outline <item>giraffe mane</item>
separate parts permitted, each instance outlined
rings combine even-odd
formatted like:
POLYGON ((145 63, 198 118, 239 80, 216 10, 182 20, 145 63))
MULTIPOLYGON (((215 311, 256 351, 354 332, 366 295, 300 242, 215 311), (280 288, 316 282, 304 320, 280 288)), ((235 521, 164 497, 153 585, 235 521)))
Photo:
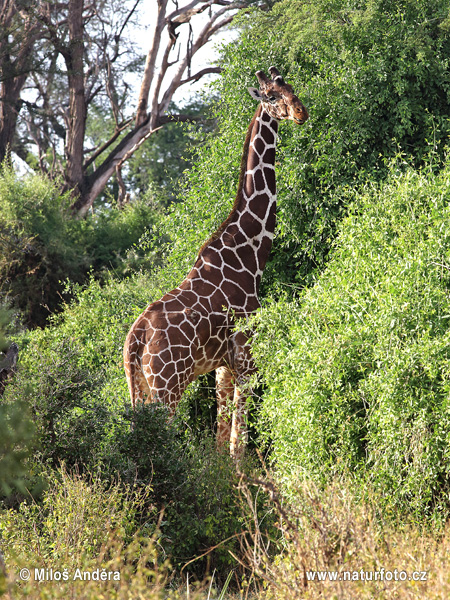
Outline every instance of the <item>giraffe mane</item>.
POLYGON ((197 259, 201 256, 202 252, 213 242, 220 237, 232 219, 237 209, 242 198, 243 192, 244 181, 246 169, 251 137, 254 125, 258 116, 259 116, 262 110, 261 104, 256 111, 248 128, 242 154, 237 194, 230 212, 228 216, 221 224, 218 228, 201 247, 198 254, 197 259))

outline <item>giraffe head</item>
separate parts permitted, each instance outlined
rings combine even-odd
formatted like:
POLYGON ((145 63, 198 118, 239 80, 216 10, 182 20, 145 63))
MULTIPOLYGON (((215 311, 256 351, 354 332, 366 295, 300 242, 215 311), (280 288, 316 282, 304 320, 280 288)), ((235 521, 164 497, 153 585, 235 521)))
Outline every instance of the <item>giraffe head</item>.
POLYGON ((260 89, 252 88, 248 88, 250 95, 255 99, 261 102, 265 110, 270 116, 278 120, 292 120, 298 124, 303 124, 308 118, 308 112, 306 108, 294 93, 292 87, 286 83, 276 68, 272 66, 269 69, 271 76, 270 80, 262 70, 255 73, 260 85, 260 89))

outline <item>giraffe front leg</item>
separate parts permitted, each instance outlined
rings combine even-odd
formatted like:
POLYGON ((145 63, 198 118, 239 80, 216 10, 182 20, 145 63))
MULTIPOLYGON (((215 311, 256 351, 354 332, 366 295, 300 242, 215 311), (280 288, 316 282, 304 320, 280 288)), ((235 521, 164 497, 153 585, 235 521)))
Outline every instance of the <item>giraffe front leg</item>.
POLYGON ((216 369, 216 385, 217 407, 217 444, 218 448, 228 449, 230 443, 230 439, 232 426, 232 412, 233 408, 232 403, 234 391, 234 380, 232 372, 226 367, 220 367, 216 369))
POLYGON ((230 437, 230 454, 235 460, 239 461, 243 456, 248 439, 246 403, 246 397, 238 386, 235 387, 234 399, 233 403, 234 407, 230 437))
POLYGON ((230 435, 230 454, 235 460, 239 461, 243 456, 248 439, 247 416, 247 398, 252 395, 252 391, 250 387, 250 380, 251 376, 256 370, 251 354, 249 341, 247 335, 242 332, 238 332, 230 338, 230 348, 229 353, 230 363, 235 374, 235 379, 236 383, 233 402, 234 407, 232 425, 230 435))

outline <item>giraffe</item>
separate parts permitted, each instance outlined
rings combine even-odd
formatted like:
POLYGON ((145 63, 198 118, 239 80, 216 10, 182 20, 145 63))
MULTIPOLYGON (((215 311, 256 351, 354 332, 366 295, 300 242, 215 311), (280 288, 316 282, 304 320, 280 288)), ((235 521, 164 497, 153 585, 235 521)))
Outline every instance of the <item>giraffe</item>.
POLYGON ((256 73, 260 89, 248 88, 249 94, 260 103, 248 129, 244 147, 237 195, 230 214, 206 243, 201 247, 193 267, 179 286, 148 306, 132 325, 125 342, 124 365, 133 407, 144 401, 159 401, 166 404, 172 416, 187 385, 201 374, 216 370, 217 422, 217 444, 222 447, 228 445, 232 456, 238 459, 246 442, 245 417, 246 384, 255 370, 250 351, 250 342, 245 334, 234 330, 234 317, 247 318, 260 307, 258 291, 262 274, 269 255, 275 230, 276 212, 275 152, 279 121, 289 119, 300 125, 308 119, 308 112, 275 67, 269 67, 270 79, 262 70, 256 73), (230 423, 230 405, 234 408, 230 423))

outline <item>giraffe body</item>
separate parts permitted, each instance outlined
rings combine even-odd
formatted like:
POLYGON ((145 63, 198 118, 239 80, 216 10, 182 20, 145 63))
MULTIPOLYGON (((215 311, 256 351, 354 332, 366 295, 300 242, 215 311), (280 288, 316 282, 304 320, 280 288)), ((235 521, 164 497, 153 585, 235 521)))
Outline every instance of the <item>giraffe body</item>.
POLYGON ((275 150, 279 120, 289 118, 301 124, 309 117, 307 111, 273 66, 271 81, 261 72, 256 73, 262 90, 250 89, 250 94, 261 102, 250 124, 245 142, 237 197, 229 216, 200 250, 195 264, 183 282, 178 287, 147 307, 132 326, 125 342, 124 363, 133 407, 143 400, 164 402, 173 414, 184 390, 199 375, 216 370, 216 385, 218 405, 218 443, 224 445, 229 443, 231 454, 237 456, 245 438, 245 395, 242 390, 255 369, 251 357, 249 343, 244 333, 234 331, 234 317, 247 317, 259 308, 258 291, 261 278, 273 240, 276 216, 275 150), (230 399, 233 407, 233 420, 228 419, 230 399))

